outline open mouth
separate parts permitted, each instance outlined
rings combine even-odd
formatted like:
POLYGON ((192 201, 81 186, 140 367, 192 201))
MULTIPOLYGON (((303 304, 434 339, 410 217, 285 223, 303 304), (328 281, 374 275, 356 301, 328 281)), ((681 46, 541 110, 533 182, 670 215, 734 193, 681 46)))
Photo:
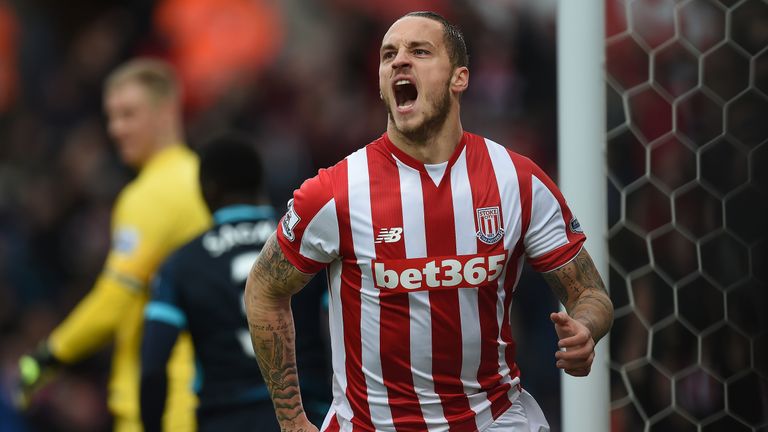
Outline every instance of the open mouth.
POLYGON ((415 85, 407 79, 401 79, 396 81, 393 87, 396 104, 400 108, 408 108, 414 105, 418 95, 418 91, 415 85))

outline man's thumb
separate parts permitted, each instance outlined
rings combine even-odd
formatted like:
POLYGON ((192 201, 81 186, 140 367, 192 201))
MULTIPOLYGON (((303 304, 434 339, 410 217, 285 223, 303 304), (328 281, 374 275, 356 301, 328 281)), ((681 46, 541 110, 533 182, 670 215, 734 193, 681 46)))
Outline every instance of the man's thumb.
POLYGON ((568 320, 568 316, 566 312, 555 312, 551 313, 550 318, 553 323, 557 325, 563 325, 567 324, 568 320))

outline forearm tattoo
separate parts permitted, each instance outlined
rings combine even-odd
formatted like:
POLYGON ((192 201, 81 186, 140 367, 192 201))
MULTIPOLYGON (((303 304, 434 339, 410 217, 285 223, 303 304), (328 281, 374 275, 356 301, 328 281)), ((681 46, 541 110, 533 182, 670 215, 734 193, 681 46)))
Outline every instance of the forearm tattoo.
POLYGON ((596 342, 607 333, 613 322, 613 306, 602 279, 597 271, 589 254, 583 249, 571 262, 556 270, 542 274, 544 278, 558 298, 572 317, 580 321, 589 328, 596 342))
POLYGON ((252 269, 246 289, 246 304, 249 326, 258 363, 263 377, 272 399, 278 420, 282 426, 288 425, 303 414, 296 363, 295 346, 295 333, 290 305, 290 296, 302 288, 311 277, 298 271, 284 256, 273 234, 267 242, 252 269))
POLYGON ((277 329, 271 332, 272 340, 261 340, 255 350, 262 375, 272 398, 278 420, 281 424, 285 421, 293 420, 303 413, 299 391, 298 373, 296 368, 295 357, 289 354, 294 349, 287 349, 287 345, 293 345, 294 341, 291 335, 293 330, 286 328, 281 331, 277 329))

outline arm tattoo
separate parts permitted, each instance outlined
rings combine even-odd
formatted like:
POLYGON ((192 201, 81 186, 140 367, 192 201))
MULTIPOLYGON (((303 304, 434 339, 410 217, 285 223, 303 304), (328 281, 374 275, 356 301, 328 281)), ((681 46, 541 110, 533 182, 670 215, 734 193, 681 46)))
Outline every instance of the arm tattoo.
POLYGON ((299 395, 299 385, 295 359, 284 358, 287 344, 282 333, 274 331, 271 342, 261 342, 256 352, 259 365, 265 382, 270 392, 279 422, 294 420, 304 412, 299 395))
POLYGON ((300 272, 286 259, 282 252, 274 234, 267 241, 251 271, 251 276, 268 284, 272 289, 280 291, 281 287, 291 287, 296 282, 304 277, 304 281, 298 286, 298 290, 311 279, 312 275, 307 275, 300 272))
POLYGON ((551 288, 555 293, 561 303, 565 305, 568 301, 568 293, 566 288, 560 280, 559 278, 554 275, 554 271, 549 273, 543 273, 542 275, 551 288))
POLYGON ((267 242, 252 269, 246 285, 246 310, 255 353, 264 380, 273 402, 277 418, 283 428, 290 426, 304 414, 300 393, 296 363, 294 322, 290 306, 290 297, 304 286, 312 276, 300 272, 285 258, 274 234, 267 242))
POLYGON ((579 320, 589 328, 596 342, 610 329, 613 319, 613 307, 604 284, 589 254, 584 248, 571 262, 558 269, 543 274, 544 278, 558 298, 572 317, 579 320))

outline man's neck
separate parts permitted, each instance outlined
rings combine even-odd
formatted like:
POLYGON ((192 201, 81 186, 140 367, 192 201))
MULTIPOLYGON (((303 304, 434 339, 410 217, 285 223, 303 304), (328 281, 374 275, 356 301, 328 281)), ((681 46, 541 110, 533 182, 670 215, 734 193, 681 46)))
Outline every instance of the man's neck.
POLYGON ((451 121, 450 117, 439 131, 422 140, 414 140, 400 133, 394 126, 392 120, 388 120, 387 132, 387 136, 394 145, 407 154, 417 160, 425 164, 433 164, 445 162, 450 159, 461 140, 463 133, 462 125, 458 119, 451 121))
POLYGON ((182 142, 178 135, 170 134, 158 139, 155 144, 152 151, 140 165, 139 169, 141 170, 145 167, 162 152, 167 149, 182 142))

